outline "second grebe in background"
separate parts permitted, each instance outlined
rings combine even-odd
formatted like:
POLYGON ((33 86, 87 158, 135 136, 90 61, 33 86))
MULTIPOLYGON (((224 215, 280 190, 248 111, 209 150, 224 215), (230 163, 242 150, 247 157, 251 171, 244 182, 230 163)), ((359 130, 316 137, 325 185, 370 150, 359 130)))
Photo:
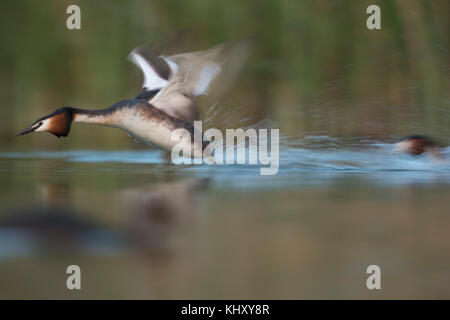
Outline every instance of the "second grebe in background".
POLYGON ((402 139, 394 144, 393 151, 397 153, 404 153, 416 156, 426 153, 436 158, 442 158, 441 148, 436 142, 429 138, 425 136, 421 135, 412 135, 402 139))

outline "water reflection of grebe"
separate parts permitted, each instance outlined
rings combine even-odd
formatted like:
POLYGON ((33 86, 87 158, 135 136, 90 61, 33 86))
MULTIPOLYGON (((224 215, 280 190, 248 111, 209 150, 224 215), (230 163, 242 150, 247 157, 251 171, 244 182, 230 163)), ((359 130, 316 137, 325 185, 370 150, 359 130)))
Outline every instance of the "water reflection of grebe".
POLYGON ((158 184, 156 187, 129 189, 121 193, 121 201, 128 204, 129 208, 133 213, 129 220, 128 230, 132 230, 132 236, 135 243, 146 248, 150 248, 154 251, 165 252, 169 252, 182 246, 186 239, 195 216, 196 210, 196 194, 203 189, 209 184, 209 179, 187 179, 182 181, 158 184))
POLYGON ((195 211, 195 193, 207 185, 208 179, 188 180, 155 185, 147 188, 135 188, 127 190, 118 194, 121 201, 127 205, 126 219, 121 227, 112 228, 103 226, 98 221, 94 221, 81 212, 54 205, 17 208, 2 216, 0 223, 0 256, 30 255, 42 252, 59 250, 98 254, 109 254, 123 251, 130 247, 142 249, 149 253, 169 253, 178 248, 180 243, 184 242, 186 234, 186 227, 193 218, 195 211))

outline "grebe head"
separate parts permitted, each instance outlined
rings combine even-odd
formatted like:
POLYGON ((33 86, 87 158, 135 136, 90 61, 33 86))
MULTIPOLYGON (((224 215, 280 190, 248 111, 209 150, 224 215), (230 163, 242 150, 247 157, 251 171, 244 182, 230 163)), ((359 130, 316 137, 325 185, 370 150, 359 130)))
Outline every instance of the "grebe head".
POLYGON ((427 151, 433 150, 438 148, 437 144, 426 136, 418 135, 413 135, 404 138, 398 142, 394 144, 394 148, 393 151, 399 153, 407 153, 413 155, 419 155, 427 151))
POLYGON ((29 127, 18 133, 17 135, 24 135, 32 132, 45 131, 49 132, 53 134, 58 137, 58 138, 62 136, 64 137, 68 135, 70 130, 73 119, 73 108, 69 107, 62 107, 54 112, 37 120, 29 127))

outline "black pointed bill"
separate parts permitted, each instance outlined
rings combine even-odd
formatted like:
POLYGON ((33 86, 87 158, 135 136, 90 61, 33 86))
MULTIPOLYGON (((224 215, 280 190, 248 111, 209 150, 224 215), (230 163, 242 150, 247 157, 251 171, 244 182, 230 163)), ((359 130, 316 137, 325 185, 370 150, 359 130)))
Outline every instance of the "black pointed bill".
POLYGON ((16 136, 24 135, 35 131, 37 129, 42 125, 42 122, 39 123, 35 124, 34 124, 31 126, 27 128, 16 134, 16 136))

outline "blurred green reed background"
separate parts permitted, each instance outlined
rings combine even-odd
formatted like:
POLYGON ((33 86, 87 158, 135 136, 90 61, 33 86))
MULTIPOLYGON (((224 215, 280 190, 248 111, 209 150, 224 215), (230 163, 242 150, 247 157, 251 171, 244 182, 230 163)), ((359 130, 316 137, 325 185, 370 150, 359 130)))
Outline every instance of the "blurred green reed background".
MULTIPOLYGON (((146 147, 135 143, 120 131, 108 128, 73 128, 70 139, 59 140, 48 134, 33 135, 17 138, 13 135, 38 118, 64 105, 102 108, 138 93, 142 75, 126 58, 131 49, 142 44, 168 39, 181 30, 190 30, 192 36, 189 45, 191 50, 203 49, 220 42, 256 34, 258 40, 251 58, 228 96, 220 98, 219 103, 255 114, 258 119, 269 117, 280 127, 282 135, 301 137, 307 135, 326 135, 338 137, 370 137, 383 140, 414 133, 429 134, 444 143, 449 143, 450 131, 449 24, 450 0, 349 1, 236 0, 222 1, 197 0, 181 1, 174 0, 156 1, 143 0, 49 1, 1 1, 0 83, 1 105, 0 146, 4 149, 58 149, 91 148, 108 149, 146 147), (381 8, 382 29, 371 31, 366 28, 366 7, 377 3, 381 8), (75 3, 81 7, 81 30, 66 29, 66 7, 75 3)), ((203 109, 207 109, 212 102, 207 99, 203 109)))

